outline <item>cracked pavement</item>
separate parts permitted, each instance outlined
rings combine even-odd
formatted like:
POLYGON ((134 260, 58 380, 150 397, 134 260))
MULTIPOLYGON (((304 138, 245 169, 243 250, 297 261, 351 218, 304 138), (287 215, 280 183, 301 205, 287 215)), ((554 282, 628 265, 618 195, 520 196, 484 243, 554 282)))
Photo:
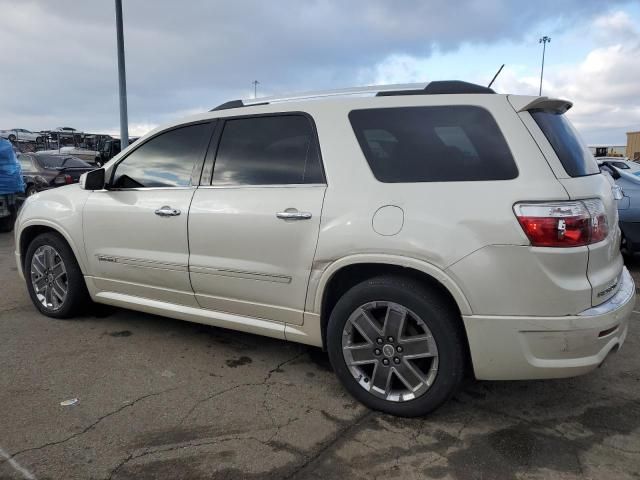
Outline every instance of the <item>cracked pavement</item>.
MULTIPOLYGON (((59 322, 39 315, 31 304, 13 265, 13 237, 3 233, 0 237, 0 281, 4 290, 0 299, 0 406, 0 453, 0 479, 22 479, 27 473, 38 479, 308 479, 349 478, 420 479, 640 479, 640 314, 633 314, 629 335, 623 349, 590 375, 566 380, 519 382, 466 382, 461 392, 433 415, 420 419, 400 419, 366 410, 343 390, 332 373, 326 355, 312 347, 118 309, 100 309, 92 316, 59 322), (62 407, 59 402, 78 397, 77 405, 62 407)), ((634 260, 630 268, 640 286, 640 260, 634 260)))

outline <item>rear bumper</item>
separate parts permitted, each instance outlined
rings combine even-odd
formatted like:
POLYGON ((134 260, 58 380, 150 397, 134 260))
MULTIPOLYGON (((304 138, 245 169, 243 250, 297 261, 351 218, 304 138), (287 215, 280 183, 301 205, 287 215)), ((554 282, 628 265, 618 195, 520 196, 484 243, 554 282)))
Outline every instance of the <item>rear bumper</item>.
POLYGON ((624 267, 621 286, 615 296, 604 303, 573 316, 547 317, 463 316, 476 378, 483 380, 519 380, 569 377, 584 374, 598 367, 610 352, 623 345, 628 329, 628 321, 635 304, 635 285, 629 272, 624 267))

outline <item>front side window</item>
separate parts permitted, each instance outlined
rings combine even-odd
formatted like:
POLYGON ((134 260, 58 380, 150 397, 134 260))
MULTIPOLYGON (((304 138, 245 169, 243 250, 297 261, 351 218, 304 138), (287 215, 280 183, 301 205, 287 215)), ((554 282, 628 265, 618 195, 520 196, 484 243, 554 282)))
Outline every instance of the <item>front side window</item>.
POLYGON ((318 148, 313 128, 309 119, 302 115, 280 115, 226 120, 215 160, 212 185, 268 185, 324 183, 318 148))
POLYGON ((174 129, 161 134, 149 140, 136 149, 116 166, 111 187, 116 188, 182 187, 191 185, 192 170, 197 162, 203 157, 209 138, 210 124, 199 124, 174 129))
POLYGON ((575 177, 597 174, 599 170, 597 163, 588 148, 584 143, 575 129, 562 113, 539 110, 530 112, 533 118, 551 145, 568 175, 575 177))
POLYGON ((359 144, 374 175, 379 181, 389 183, 501 180, 514 179, 518 174, 518 170, 507 144, 498 126, 490 113, 483 108, 472 106, 435 106, 431 107, 408 107, 355 110, 348 115, 359 144))

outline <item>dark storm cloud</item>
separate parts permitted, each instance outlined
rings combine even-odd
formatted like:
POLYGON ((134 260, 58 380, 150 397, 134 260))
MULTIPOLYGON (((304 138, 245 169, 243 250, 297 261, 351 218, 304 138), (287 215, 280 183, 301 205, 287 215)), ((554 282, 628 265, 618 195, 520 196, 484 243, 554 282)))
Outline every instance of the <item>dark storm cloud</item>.
MULTIPOLYGON (((130 123, 163 123, 180 112, 211 107, 227 99, 248 96, 254 77, 262 81, 264 93, 346 86, 355 83, 358 73, 394 53, 427 56, 434 50, 453 50, 465 42, 487 44, 503 40, 520 40, 541 21, 555 19, 559 28, 567 28, 597 13, 603 2, 582 0, 514 1, 505 0, 447 1, 256 1, 154 0, 125 0, 124 8, 130 123)), ((56 1, 0 0, 2 66, 0 70, 0 128, 21 127, 40 129, 66 124, 93 131, 117 126, 117 85, 115 51, 114 8, 113 0, 56 1)))

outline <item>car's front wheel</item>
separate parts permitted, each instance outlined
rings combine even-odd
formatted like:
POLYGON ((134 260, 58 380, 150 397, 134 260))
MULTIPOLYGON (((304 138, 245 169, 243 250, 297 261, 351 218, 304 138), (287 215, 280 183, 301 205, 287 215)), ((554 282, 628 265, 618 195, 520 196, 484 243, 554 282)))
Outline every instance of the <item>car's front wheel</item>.
POLYGON ((327 330, 327 342, 329 357, 336 373, 347 390, 357 399, 370 408, 401 416, 413 417, 429 413, 446 401, 458 388, 464 375, 465 359, 465 341, 461 328, 459 315, 437 291, 427 288, 414 280, 391 276, 370 279, 353 287, 341 297, 332 311, 327 330))
POLYGON ((71 249, 63 238, 54 233, 44 233, 39 235, 30 243, 25 255, 25 276, 29 293, 33 303, 42 314, 55 318, 68 318, 76 314, 88 302, 88 295, 82 273, 71 249))

